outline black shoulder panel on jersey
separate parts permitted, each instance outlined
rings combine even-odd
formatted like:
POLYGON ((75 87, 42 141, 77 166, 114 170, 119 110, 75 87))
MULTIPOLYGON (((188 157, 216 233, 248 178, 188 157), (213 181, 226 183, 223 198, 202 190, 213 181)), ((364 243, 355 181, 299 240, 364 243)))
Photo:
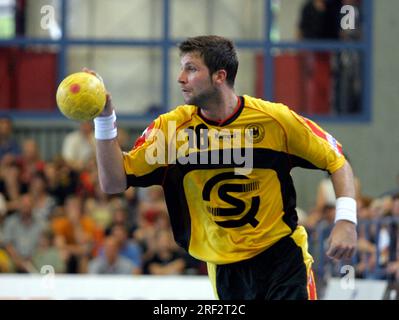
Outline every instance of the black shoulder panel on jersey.
POLYGON ((297 156, 291 155, 290 156, 292 164, 292 167, 299 167, 309 169, 313 169, 324 170, 320 168, 315 166, 315 165, 308 161, 304 159, 297 156))

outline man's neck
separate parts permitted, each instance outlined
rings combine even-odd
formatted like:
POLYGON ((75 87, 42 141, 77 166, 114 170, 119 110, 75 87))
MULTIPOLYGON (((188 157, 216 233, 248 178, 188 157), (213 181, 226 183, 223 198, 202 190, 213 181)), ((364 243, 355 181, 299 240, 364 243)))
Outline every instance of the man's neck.
POLYGON ((233 91, 231 91, 225 94, 222 94, 221 101, 212 103, 208 105, 206 110, 202 108, 200 111, 203 116, 208 119, 214 121, 221 122, 226 119, 230 117, 234 112, 238 104, 238 99, 239 99, 233 91))

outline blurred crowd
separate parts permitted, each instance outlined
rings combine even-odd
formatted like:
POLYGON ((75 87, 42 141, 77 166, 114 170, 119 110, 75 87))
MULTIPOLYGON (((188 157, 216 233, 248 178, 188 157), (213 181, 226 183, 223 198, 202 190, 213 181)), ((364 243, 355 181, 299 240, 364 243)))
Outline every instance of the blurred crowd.
POLYGON ((162 188, 158 186, 146 188, 129 189, 124 193, 110 196, 102 192, 99 187, 95 157, 95 148, 92 123, 82 123, 78 129, 65 136, 61 154, 51 161, 42 161, 37 143, 32 139, 24 139, 20 145, 14 136, 11 118, 3 117, 0 121, 0 272, 29 273, 39 273, 44 266, 52 266, 56 273, 133 274, 152 274, 156 275, 179 274, 206 274, 206 265, 194 259, 176 245, 172 234, 162 188))
MULTIPOLYGON (((64 137, 61 154, 51 161, 44 161, 41 157, 37 143, 28 137, 20 143, 14 137, 11 119, 3 116, 0 120, 0 272, 17 273, 38 273, 45 266, 53 266, 55 273, 134 274, 152 274, 156 275, 177 274, 206 274, 206 264, 191 257, 175 244, 172 233, 162 188, 158 185, 147 188, 130 188, 123 193, 110 196, 100 191, 97 174, 92 123, 82 123, 79 128, 64 137)), ((359 227, 358 251, 351 265, 355 265, 356 275, 363 278, 399 278, 398 232, 399 212, 399 174, 397 189, 381 192, 381 196, 373 198, 362 194, 360 180, 356 178, 359 227)), ((335 195, 330 178, 326 176, 319 184, 314 206, 308 213, 298 208, 299 220, 309 231, 309 246, 315 258, 315 271, 327 272, 329 265, 324 255, 328 232, 334 221, 335 211, 335 195)), ((123 146, 127 141, 120 141, 123 146)), ((121 134, 119 138, 127 138, 121 134)))
POLYGON ((328 235, 334 222, 335 214, 335 195, 332 183, 328 176, 320 181, 314 207, 307 213, 300 211, 300 223, 306 227, 309 234, 309 245, 315 260, 315 268, 319 277, 340 276, 340 266, 347 264, 355 267, 356 278, 399 280, 399 242, 398 238, 399 232, 399 173, 397 178, 397 187, 383 192, 377 197, 372 197, 362 194, 360 180, 356 177, 356 194, 358 221, 358 247, 355 257, 351 260, 337 263, 326 258, 325 251, 328 244, 328 235))

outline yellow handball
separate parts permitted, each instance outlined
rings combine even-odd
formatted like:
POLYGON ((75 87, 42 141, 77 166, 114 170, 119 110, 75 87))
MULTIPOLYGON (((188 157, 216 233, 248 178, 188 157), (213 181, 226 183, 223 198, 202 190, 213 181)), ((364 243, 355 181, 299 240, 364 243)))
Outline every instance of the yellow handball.
POLYGON ((68 76, 62 81, 58 87, 56 95, 56 101, 59 109, 67 118, 78 121, 85 121, 93 119, 103 111, 106 101, 106 90, 102 81, 94 75, 86 72, 77 72, 79 73, 74 73, 68 76))

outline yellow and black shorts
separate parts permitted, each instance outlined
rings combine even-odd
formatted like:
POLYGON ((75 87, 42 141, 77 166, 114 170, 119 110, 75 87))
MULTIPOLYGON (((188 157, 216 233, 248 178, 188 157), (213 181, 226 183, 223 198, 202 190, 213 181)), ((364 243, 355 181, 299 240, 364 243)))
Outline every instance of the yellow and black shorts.
POLYGON ((218 298, 222 300, 317 300, 316 289, 313 274, 309 264, 304 257, 303 250, 297 243, 295 238, 291 235, 283 238, 265 251, 250 259, 230 264, 218 265, 208 264, 208 270, 211 281, 218 298))

